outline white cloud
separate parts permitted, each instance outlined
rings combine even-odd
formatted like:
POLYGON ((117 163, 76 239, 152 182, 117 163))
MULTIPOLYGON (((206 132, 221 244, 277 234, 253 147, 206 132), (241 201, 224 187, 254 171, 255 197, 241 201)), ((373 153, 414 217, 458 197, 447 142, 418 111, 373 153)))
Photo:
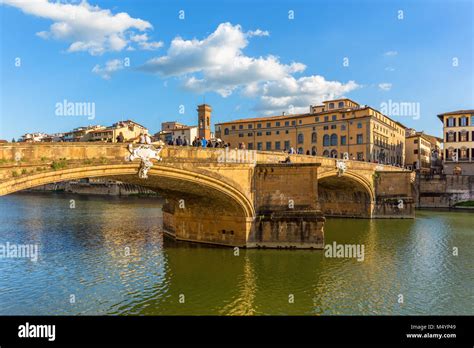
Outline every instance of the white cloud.
POLYGON ((327 99, 339 97, 359 87, 354 81, 343 83, 336 81, 329 81, 318 75, 304 76, 297 78, 294 74, 303 72, 306 68, 304 64, 297 62, 286 64, 280 62, 279 58, 273 55, 254 57, 246 56, 243 51, 249 44, 249 39, 255 36, 267 36, 268 32, 258 29, 254 31, 243 32, 241 26, 222 22, 212 34, 201 40, 196 39, 188 40, 178 37, 173 39, 166 55, 154 58, 145 63, 140 69, 144 71, 157 74, 164 77, 174 76, 182 79, 184 87, 198 93, 213 91, 226 98, 236 91, 240 92, 242 96, 258 99, 254 110, 267 114, 287 111, 291 104, 295 112, 308 112, 310 104, 315 104, 327 99))
POLYGON ((191 90, 201 93, 207 91, 215 91, 224 97, 230 95, 238 87, 261 81, 280 79, 292 73, 299 72, 305 70, 305 65, 300 63, 282 64, 277 57, 271 55, 264 57, 251 57, 244 55, 242 51, 248 44, 247 37, 252 36, 244 33, 239 25, 234 26, 229 23, 221 23, 213 33, 203 40, 186 40, 180 37, 173 39, 166 55, 149 60, 140 68, 145 71, 159 74, 166 77, 173 76, 185 76, 184 86, 191 90), (200 77, 187 75, 199 72, 200 77))
POLYGON ((395 71, 395 68, 391 67, 387 67, 386 66, 385 71, 390 71, 391 72, 395 71))
POLYGON ((394 56, 398 55, 398 52, 393 50, 389 51, 388 51, 383 54, 386 56, 394 56))
POLYGON ((392 83, 382 83, 378 84, 378 87, 382 90, 386 91, 390 91, 392 87, 392 83))
POLYGON ((125 65, 124 66, 124 61, 120 59, 114 59, 106 62, 105 66, 103 68, 99 65, 95 65, 93 69, 92 68, 92 72, 97 74, 108 81, 111 77, 111 75, 117 71, 124 69, 125 65))
MULTIPOLYGON (((46 0, 2 0, 2 4, 9 5, 21 9, 24 13, 53 21, 49 31, 40 31, 36 35, 44 39, 52 39, 70 42, 68 52, 86 51, 93 55, 100 55, 107 51, 121 51, 133 42, 132 37, 137 36, 136 31, 143 32, 153 28, 149 22, 137 18, 133 18, 128 14, 124 12, 113 14, 110 10, 91 5, 85 0, 77 4, 58 2, 50 2, 46 0)), ((146 40, 139 41, 139 47, 143 49, 154 49, 161 47, 160 43, 148 42, 148 38, 145 33, 146 40)))
POLYGON ((266 114, 279 114, 284 111, 288 112, 289 108, 295 113, 305 113, 309 111, 309 105, 319 104, 323 101, 340 97, 360 87, 356 82, 352 81, 346 83, 342 83, 337 81, 328 81, 323 76, 317 75, 303 76, 297 79, 292 76, 276 81, 271 81, 264 83, 256 94, 261 96, 254 110, 261 111, 266 114))

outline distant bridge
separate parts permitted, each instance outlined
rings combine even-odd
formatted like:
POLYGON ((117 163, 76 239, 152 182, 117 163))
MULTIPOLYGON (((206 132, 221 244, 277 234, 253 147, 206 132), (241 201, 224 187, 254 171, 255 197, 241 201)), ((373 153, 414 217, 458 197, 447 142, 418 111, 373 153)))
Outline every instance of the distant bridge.
POLYGON ((162 161, 151 160, 153 165, 148 171, 148 179, 139 178, 138 173, 143 164, 139 158, 131 162, 125 159, 131 154, 126 144, 92 143, 16 143, 0 144, 0 196, 41 185, 62 181, 101 177, 144 186, 158 192, 167 200, 163 210, 164 229, 176 239, 233 246, 265 247, 322 248, 324 240, 324 216, 336 216, 370 218, 410 218, 414 216, 414 207, 412 189, 413 174, 397 167, 377 165, 373 163, 300 155, 290 155, 291 163, 281 163, 289 156, 284 153, 214 148, 174 147, 164 147, 160 154, 162 161))

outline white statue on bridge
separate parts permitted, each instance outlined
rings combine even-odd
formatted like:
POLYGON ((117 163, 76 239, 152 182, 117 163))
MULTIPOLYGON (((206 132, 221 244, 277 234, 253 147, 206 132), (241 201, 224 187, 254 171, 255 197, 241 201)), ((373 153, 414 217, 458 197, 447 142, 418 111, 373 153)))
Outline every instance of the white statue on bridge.
POLYGON ((147 145, 141 144, 137 147, 134 148, 133 144, 130 143, 128 146, 128 149, 131 154, 125 157, 125 161, 132 161, 138 158, 141 159, 140 169, 138 174, 139 178, 144 179, 148 178, 147 174, 149 169, 153 166, 152 159, 156 159, 158 161, 163 161, 159 154, 163 148, 163 144, 164 143, 160 142, 158 148, 156 148, 152 145, 147 145))

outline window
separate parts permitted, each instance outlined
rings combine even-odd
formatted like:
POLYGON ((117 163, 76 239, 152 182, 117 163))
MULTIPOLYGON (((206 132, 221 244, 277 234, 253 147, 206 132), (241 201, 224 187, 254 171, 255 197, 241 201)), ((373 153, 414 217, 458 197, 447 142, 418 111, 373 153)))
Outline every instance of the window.
POLYGON ((257 150, 260 150, 260 152, 263 148, 262 142, 258 142, 257 145, 257 150))
POLYGON ((302 124, 302 120, 299 120, 298 123, 301 124, 302 124))
POLYGON ((337 125, 331 125, 331 129, 336 129, 337 127, 337 125))
POLYGON ((332 115, 332 121, 336 121, 337 119, 337 115, 332 115))
MULTIPOLYGON (((315 122, 319 122, 319 117, 315 117, 315 122)), ((473 115, 472 117, 474 117, 473 115)))
POLYGON ((363 135, 361 134, 357 134, 357 144, 362 144, 363 142, 363 135))
POLYGON ((329 109, 334 109, 334 103, 329 103, 329 109))
POLYGON ((278 142, 275 142, 275 148, 276 150, 280 150, 281 149, 281 145, 280 141, 276 141, 278 142))
POLYGON ((362 152, 358 152, 357 155, 357 160, 362 161, 364 160, 364 157, 362 152))
POLYGON ((324 150, 323 155, 325 157, 329 157, 329 151, 328 150, 324 150))
POLYGON ((454 127, 455 125, 454 118, 451 117, 447 119, 447 126, 450 127, 454 127))
POLYGON ((229 129, 227 128, 225 128, 224 133, 225 135, 229 135, 229 129))
POLYGON ((329 116, 325 116, 324 119, 325 122, 329 121, 329 116))
POLYGON ((243 137, 245 135, 243 133, 239 133, 239 137, 243 137))
POLYGON ((418 154, 418 149, 414 149, 414 154, 418 154))
POLYGON ((415 139, 414 142, 414 144, 418 144, 418 139, 415 139))
POLYGON ((330 128, 327 126, 323 126, 323 130, 327 130, 330 128))
POLYGON ((266 134, 267 136, 271 135, 271 131, 267 131, 266 134))
POLYGON ((296 125, 296 121, 294 119, 291 123, 293 126, 296 125))
POLYGON ((337 138, 338 140, 337 134, 332 134, 330 140, 331 147, 332 146, 337 146, 337 138))
POLYGON ((347 145, 346 138, 347 140, 346 136, 341 136, 341 145, 347 145))
POLYGON ((248 133, 248 136, 251 137, 253 136, 253 133, 248 133))
POLYGON ((276 134, 279 135, 280 133, 279 129, 277 132, 276 130, 276 134))
POLYGON ((253 150, 253 143, 248 143, 248 148, 249 150, 253 150))
POLYGON ((300 144, 304 143, 304 136, 301 132, 299 135, 298 133, 298 144, 300 144))
POLYGON ((287 130, 285 130, 285 134, 289 134, 289 131, 287 130))
POLYGON ((290 141, 285 141, 284 144, 284 148, 285 150, 289 150, 290 148, 290 141))
POLYGON ((239 129, 243 129, 243 125, 239 125, 239 129))
POLYGON ((312 142, 312 143, 316 143, 317 141, 317 133, 315 132, 313 132, 311 136, 312 142))
POLYGON ((276 127, 279 127, 280 126, 280 122, 276 122, 276 127))
POLYGON ((446 134, 446 138, 447 142, 455 142, 455 136, 454 132, 450 131, 452 132, 447 132, 446 134))
POLYGON ((232 130, 235 130, 236 128, 234 124, 232 127, 232 130))
POLYGON ((271 150, 271 142, 266 142, 266 150, 271 150))
POLYGON ((262 125, 259 123, 258 125, 257 123, 257 128, 261 128, 262 125))
POLYGON ((341 108, 345 107, 344 106, 344 101, 343 103, 342 101, 338 103, 338 107, 341 108))
POLYGON ((459 141, 464 142, 468 141, 468 132, 466 131, 462 131, 460 132, 459 133, 459 141))
POLYGON ((471 115, 470 118, 470 122, 471 126, 474 126, 474 115, 471 115))
POLYGON ((357 128, 361 129, 362 127, 362 123, 359 122, 357 125, 357 128))
POLYGON ((252 123, 251 125, 250 123, 248 126, 248 129, 252 129, 253 127, 252 123))
POLYGON ((258 136, 262 136, 262 132, 257 132, 256 136, 257 135, 258 136))
POLYGON ((270 128, 271 127, 271 123, 269 122, 267 122, 266 125, 267 128, 270 128))
POLYGON ((345 131, 346 129, 346 125, 341 125, 341 131, 345 131))
POLYGON ((289 126, 289 121, 285 121, 285 126, 289 126))
POLYGON ((328 146, 330 145, 329 136, 329 134, 328 136, 327 134, 323 136, 323 146, 328 146))
POLYGON ((461 117, 460 120, 460 126, 467 126, 467 121, 468 121, 467 117, 461 117))

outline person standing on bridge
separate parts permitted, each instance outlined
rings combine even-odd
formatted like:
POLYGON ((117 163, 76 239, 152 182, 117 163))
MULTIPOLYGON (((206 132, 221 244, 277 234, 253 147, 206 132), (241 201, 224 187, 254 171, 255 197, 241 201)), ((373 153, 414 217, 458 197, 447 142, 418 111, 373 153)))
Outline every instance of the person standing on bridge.
POLYGON ((206 148, 208 143, 208 141, 203 137, 201 140, 201 144, 202 148, 206 148))
POLYGON ((124 141, 124 137, 122 132, 120 132, 118 136, 117 135, 116 139, 118 143, 123 143, 124 141))

